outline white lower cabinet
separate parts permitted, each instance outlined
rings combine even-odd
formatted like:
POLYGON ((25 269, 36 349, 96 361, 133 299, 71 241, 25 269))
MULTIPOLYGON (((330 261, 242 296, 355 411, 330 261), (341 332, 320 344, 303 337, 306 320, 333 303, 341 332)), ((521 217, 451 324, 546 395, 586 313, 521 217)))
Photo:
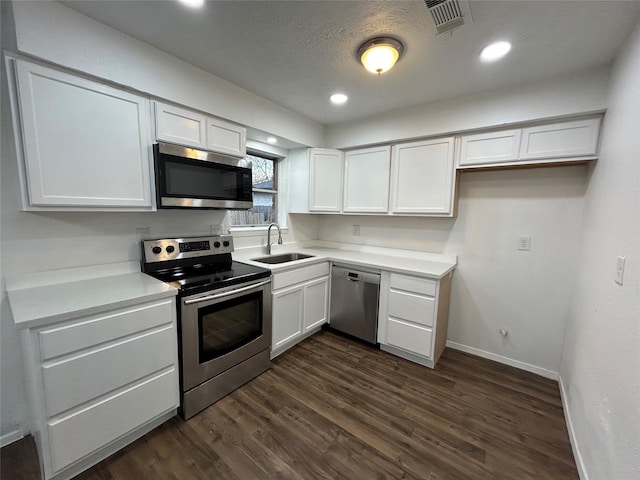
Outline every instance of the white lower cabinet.
POLYGON ((303 332, 307 332, 318 327, 327 322, 328 318, 327 316, 328 294, 329 280, 327 276, 322 278, 308 282, 304 285, 304 303, 303 326, 303 332))
POLYGON ((378 339, 381 349, 415 362, 433 368, 441 355, 446 343, 450 289, 452 272, 440 280, 434 279, 386 272, 382 272, 381 282, 379 323, 378 328, 378 339))
POLYGON ((46 479, 69 479, 173 415, 179 405, 176 311, 174 298, 165 298, 125 308, 22 331, 32 407, 33 430, 41 457, 43 472, 46 479))
POLYGON ((272 316, 273 322, 272 331, 273 333, 272 346, 274 352, 301 335, 302 331, 302 322, 304 302, 304 284, 299 285, 272 293, 272 316))
POLYGON ((328 302, 329 262, 325 263, 304 267, 273 274, 272 285, 273 290, 272 295, 272 347, 271 358, 275 357, 317 330, 323 324, 327 322, 328 302))

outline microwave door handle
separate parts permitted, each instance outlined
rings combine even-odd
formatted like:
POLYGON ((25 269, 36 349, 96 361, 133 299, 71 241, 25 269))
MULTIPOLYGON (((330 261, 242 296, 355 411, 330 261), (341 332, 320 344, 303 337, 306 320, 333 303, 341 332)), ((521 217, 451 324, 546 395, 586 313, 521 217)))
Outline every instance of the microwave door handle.
POLYGON ((269 284, 270 280, 255 284, 223 293, 211 295, 195 299, 184 300, 184 304, 187 305, 198 303, 211 300, 222 298, 240 293, 260 287, 269 284))

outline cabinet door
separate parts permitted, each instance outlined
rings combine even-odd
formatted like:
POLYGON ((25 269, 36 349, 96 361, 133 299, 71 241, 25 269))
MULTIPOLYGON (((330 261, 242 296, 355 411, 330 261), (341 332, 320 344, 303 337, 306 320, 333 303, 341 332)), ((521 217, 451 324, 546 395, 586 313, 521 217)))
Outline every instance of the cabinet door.
POLYGON ((309 196, 309 211, 326 212, 340 212, 342 207, 343 171, 343 157, 342 152, 336 150, 326 149, 310 149, 309 196))
POLYGON ((345 157, 345 163, 344 212, 361 213, 386 213, 388 209, 390 164, 390 146, 346 152, 345 157))
POLYGON ((207 149, 206 136, 206 128, 207 120, 206 116, 195 112, 157 102, 155 102, 156 138, 161 141, 197 148, 207 149))
POLYGON ((135 207, 139 209, 150 209, 152 205, 150 175, 151 152, 149 130, 150 116, 149 103, 147 99, 97 83, 26 62, 17 61, 16 65, 24 147, 25 167, 30 205, 49 207, 135 207))
POLYGON ((509 130, 471 135, 465 135, 461 137, 461 145, 458 163, 459 167, 493 164, 516 161, 519 154, 522 130, 516 129, 514 130, 509 130))
POLYGON ((272 351, 278 348, 302 334, 303 303, 304 293, 304 287, 300 285, 273 293, 272 317, 272 351))
POLYGON ((218 119, 208 118, 207 125, 207 149, 224 154, 242 158, 246 156, 246 128, 218 119))
POLYGON ((392 179, 391 192, 392 203, 391 212, 398 214, 419 214, 452 215, 455 184, 453 148, 455 140, 451 137, 441 139, 400 144, 393 147, 392 152, 392 179))
POLYGON ((328 277, 325 277, 306 283, 304 287, 304 308, 303 325, 304 333, 327 322, 328 286, 328 277))
POLYGON ((565 157, 596 156, 596 152, 599 133, 600 118, 593 118, 584 120, 565 122, 536 126, 524 129, 520 154, 520 159, 547 159, 565 157))

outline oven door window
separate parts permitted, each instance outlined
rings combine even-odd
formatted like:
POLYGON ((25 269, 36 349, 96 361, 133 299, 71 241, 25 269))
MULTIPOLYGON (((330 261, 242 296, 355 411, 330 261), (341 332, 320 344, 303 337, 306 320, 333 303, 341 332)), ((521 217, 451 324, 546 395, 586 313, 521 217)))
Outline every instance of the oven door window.
POLYGON ((262 335, 262 292, 258 292, 198 309, 199 348, 199 360, 201 364, 224 355, 249 343, 262 335))

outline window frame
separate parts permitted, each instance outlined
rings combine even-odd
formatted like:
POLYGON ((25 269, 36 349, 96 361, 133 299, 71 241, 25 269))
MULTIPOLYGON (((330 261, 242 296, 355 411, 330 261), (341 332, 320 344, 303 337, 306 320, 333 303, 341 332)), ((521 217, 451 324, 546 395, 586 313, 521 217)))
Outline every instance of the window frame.
MULTIPOLYGON (((276 222, 278 222, 279 214, 279 193, 278 186, 279 176, 278 169, 279 171, 278 163, 285 157, 282 157, 272 153, 265 152, 255 148, 247 148, 246 155, 249 156, 249 155, 273 161, 273 189, 255 188, 252 187, 252 193, 263 193, 273 195, 273 205, 272 210, 275 214, 276 222)), ((234 232, 267 230, 269 223, 265 224, 256 224, 236 225, 230 224, 230 229, 234 232)))

